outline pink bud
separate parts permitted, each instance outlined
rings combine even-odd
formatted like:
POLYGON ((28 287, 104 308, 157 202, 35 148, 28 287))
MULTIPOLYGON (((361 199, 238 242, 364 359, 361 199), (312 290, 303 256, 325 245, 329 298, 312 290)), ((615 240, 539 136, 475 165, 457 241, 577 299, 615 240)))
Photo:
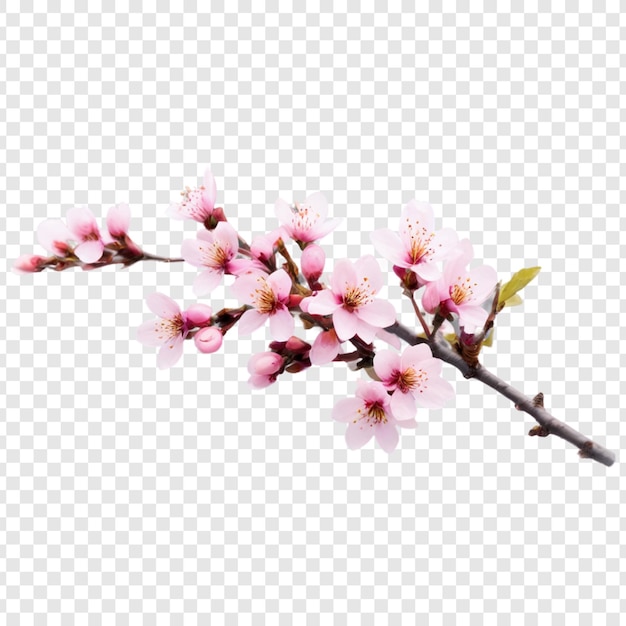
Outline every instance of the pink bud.
POLYGON ((195 344, 199 351, 206 354, 216 352, 221 346, 223 342, 223 337, 222 332, 217 328, 212 326, 200 329, 194 337, 195 344))
POLYGON ((264 352, 252 356, 248 363, 248 371, 254 375, 270 375, 275 373, 283 366, 283 359, 279 354, 272 352, 264 352))
POLYGON ((301 353, 309 351, 311 349, 311 345, 303 340, 296 336, 291 336, 287 341, 285 345, 286 349, 294 352, 301 353))
POLYGON ((210 306, 202 304, 196 304, 189 307, 185 312, 187 321, 193 326, 204 326, 210 319, 212 314, 212 310, 210 306))
POLYGON ((269 386, 277 380, 273 375, 262 375, 254 374, 249 378, 248 382, 251 387, 259 389, 264 388, 269 386))
POLYGON ((18 273, 35 273, 43 270, 46 259, 40 256, 34 255, 22 255, 13 263, 13 270, 18 273))
POLYGON ((321 247, 315 244, 308 244, 302 252, 301 261, 302 272, 309 283, 317 281, 323 272, 326 258, 324 251, 321 247))

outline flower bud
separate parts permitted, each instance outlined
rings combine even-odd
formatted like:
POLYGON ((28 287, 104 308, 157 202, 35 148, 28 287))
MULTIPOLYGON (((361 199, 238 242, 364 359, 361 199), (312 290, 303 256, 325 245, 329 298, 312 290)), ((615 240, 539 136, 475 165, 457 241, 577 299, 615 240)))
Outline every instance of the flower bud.
POLYGON ((218 328, 211 326, 200 329, 195 335, 194 338, 195 344, 199 351, 206 354, 216 352, 221 347, 223 340, 222 332, 218 328))
POLYGON ((314 283, 319 279, 324 269, 325 261, 326 259, 324 251, 321 247, 315 244, 309 244, 303 250, 301 258, 301 266, 303 274, 309 283, 314 283))
POLYGON ((195 304, 188 308, 185 313, 188 323, 193 326, 202 326, 207 324, 211 318, 212 310, 210 306, 202 304, 195 304))
POLYGON ((297 353, 302 353, 307 352, 311 349, 311 345, 303 340, 296 336, 292 336, 286 341, 285 348, 290 351, 297 353))
POLYGON ((35 273, 43 270, 46 259, 37 255, 22 255, 13 263, 13 270, 18 273, 35 273))
POLYGON ((248 372, 254 375, 262 375, 262 376, 274 374, 283 366, 283 357, 274 352, 264 352, 252 356, 248 363, 248 372))

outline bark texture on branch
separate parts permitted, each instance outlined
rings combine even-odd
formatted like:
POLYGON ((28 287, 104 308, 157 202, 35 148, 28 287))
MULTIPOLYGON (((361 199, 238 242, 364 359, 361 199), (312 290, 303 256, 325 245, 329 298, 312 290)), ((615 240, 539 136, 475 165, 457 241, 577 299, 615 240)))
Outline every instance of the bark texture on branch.
POLYGON ((529 414, 538 422, 539 426, 532 429, 529 434, 543 436, 550 434, 560 437, 579 448, 579 455, 583 458, 589 458, 611 467, 615 461, 615 454, 557 419, 543 407, 543 395, 532 398, 525 395, 486 369, 480 364, 474 367, 470 366, 445 340, 427 339, 419 337, 411 330, 398 322, 384 330, 391 333, 410 344, 427 343, 430 347, 434 356, 456 367, 467 379, 476 378, 513 402, 516 408, 529 414))

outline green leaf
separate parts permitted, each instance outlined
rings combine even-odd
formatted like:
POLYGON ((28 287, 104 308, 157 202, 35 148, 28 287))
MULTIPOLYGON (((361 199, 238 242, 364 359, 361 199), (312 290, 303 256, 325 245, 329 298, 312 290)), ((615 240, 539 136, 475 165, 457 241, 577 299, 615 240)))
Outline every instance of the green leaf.
POLYGON ((509 307, 521 305, 523 301, 521 297, 517 294, 515 294, 509 298, 504 302, 503 306, 505 307, 509 307))
POLYGON ((495 328, 492 328, 485 339, 482 343, 481 345, 490 347, 492 346, 495 332, 495 328))
POLYGON ((498 307, 500 310, 509 299, 520 291, 536 277, 541 269, 540 267, 533 267, 523 269, 515 273, 509 281, 501 287, 498 303, 498 307))

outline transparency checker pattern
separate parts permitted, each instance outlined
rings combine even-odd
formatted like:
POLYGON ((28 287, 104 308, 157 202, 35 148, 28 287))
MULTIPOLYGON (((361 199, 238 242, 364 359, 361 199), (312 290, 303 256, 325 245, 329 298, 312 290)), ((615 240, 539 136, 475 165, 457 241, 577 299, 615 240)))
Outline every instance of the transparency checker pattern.
MULTIPOLYGON (((0 134, 2 178, 1 241, 8 270, 0 275, 1 322, 0 517, 0 622, 7 624, 617 624, 626 611, 623 465, 619 451, 626 446, 620 411, 624 359, 620 342, 624 268, 625 17, 616 3, 528 3, 497 2, 396 3, 312 3, 178 2, 92 3, 12 2, 1 16, 0 134), (403 204, 414 196, 434 204, 439 226, 455 228, 504 279, 523 266, 542 265, 538 280, 523 293, 524 305, 500 316, 494 346, 483 363, 530 395, 542 390, 553 413, 619 454, 612 469, 576 459, 575 450, 560 440, 526 437, 533 421, 491 391, 445 367, 458 395, 447 409, 420 412, 416 433, 403 432, 399 449, 389 457, 371 444, 361 451, 346 450, 342 426, 329 419, 334 400, 354 392, 357 375, 340 364, 309 370, 260 393, 247 388, 248 355, 266 348, 263 330, 244 340, 230 332, 222 352, 204 357, 188 347, 181 363, 168 372, 156 370, 156 355, 135 341, 134 329, 150 315, 143 298, 156 289, 191 304, 194 267, 145 264, 122 271, 48 273, 18 277, 8 272, 13 258, 34 248, 37 223, 83 204, 101 216, 116 202, 129 202, 133 212, 131 235, 148 250, 175 256, 196 225, 172 222, 164 212, 185 185, 195 185, 208 163, 216 174, 219 204, 245 237, 274 228, 273 202, 323 190, 343 224, 324 243, 330 261, 373 253, 368 232, 396 224, 403 204)), ((388 276, 387 291, 405 323, 416 324, 386 261, 380 261, 388 276)), ((220 288, 210 298, 215 310, 234 301, 220 288)))

